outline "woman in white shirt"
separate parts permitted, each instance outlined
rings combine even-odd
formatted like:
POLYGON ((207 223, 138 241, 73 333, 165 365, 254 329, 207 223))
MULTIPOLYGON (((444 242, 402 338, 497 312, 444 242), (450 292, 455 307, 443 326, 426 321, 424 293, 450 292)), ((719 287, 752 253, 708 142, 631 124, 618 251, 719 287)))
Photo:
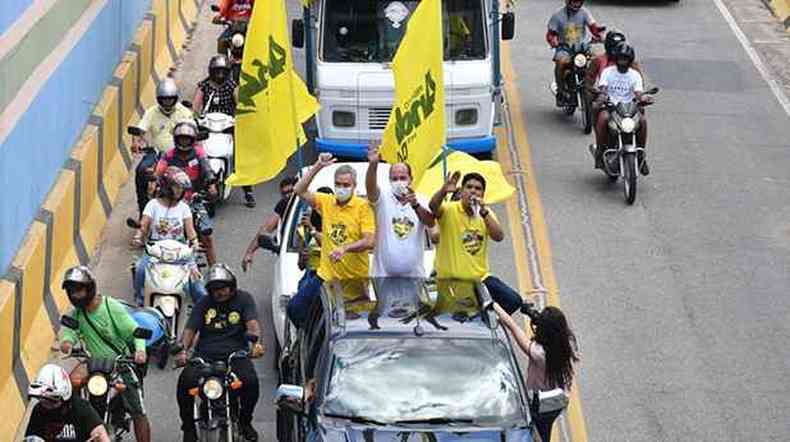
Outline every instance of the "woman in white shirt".
MULTIPOLYGON (((573 380, 575 363, 579 361, 575 336, 570 329, 562 311, 550 305, 531 318, 532 337, 529 337, 510 315, 495 302, 494 307, 501 323, 506 326, 519 346, 529 359, 526 382, 527 389, 536 397, 539 391, 547 391, 560 388, 569 393, 573 380)), ((552 424, 562 411, 562 409, 545 413, 538 413, 537 402, 533 400, 531 408, 533 419, 543 442, 550 442, 552 424)))
MULTIPOLYGON (((131 243, 142 248, 147 240, 156 241, 170 239, 189 243, 194 249, 199 245, 190 207, 182 199, 187 189, 191 188, 191 182, 187 174, 179 168, 170 166, 160 178, 159 187, 159 196, 146 204, 141 221, 141 226, 131 243)), ((150 257, 144 252, 135 266, 134 289, 136 303, 140 306, 144 305, 143 293, 146 268, 150 257)), ((206 294, 205 288, 199 278, 192 277, 189 289, 191 296, 195 302, 206 294)), ((198 270, 194 267, 195 275, 198 270)))

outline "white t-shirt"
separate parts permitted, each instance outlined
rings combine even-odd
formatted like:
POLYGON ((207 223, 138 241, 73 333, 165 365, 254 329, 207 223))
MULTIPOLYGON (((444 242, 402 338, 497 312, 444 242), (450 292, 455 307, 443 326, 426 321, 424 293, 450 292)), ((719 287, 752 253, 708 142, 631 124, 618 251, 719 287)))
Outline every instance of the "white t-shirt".
POLYGON ((639 72, 631 68, 624 74, 619 72, 616 66, 609 66, 604 69, 601 74, 598 81, 598 86, 606 86, 608 95, 612 103, 617 104, 624 102, 631 102, 635 97, 634 92, 643 92, 643 80, 639 72))
MULTIPOLYGON (((376 246, 374 250, 373 266, 371 268, 371 277, 403 276, 414 277, 424 277, 423 258, 425 239, 425 226, 419 219, 414 209, 407 203, 401 204, 396 198, 390 189, 381 189, 378 200, 374 205, 376 217, 376 246)), ((427 202, 418 196, 418 200, 423 207, 427 207, 427 202)))
POLYGON ((150 239, 154 241, 169 239, 181 241, 185 241, 186 237, 184 227, 184 220, 192 218, 191 210, 187 204, 181 201, 174 207, 167 207, 162 204, 156 198, 149 201, 144 208, 143 215, 151 218, 150 231, 150 239))

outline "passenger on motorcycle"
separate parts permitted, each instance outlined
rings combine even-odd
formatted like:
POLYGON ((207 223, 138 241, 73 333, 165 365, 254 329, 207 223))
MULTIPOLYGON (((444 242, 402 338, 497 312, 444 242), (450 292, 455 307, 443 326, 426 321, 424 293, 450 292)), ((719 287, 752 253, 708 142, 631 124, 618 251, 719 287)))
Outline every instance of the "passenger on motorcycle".
MULTIPOLYGON (((214 55, 209 62, 209 76, 200 82, 196 90, 193 102, 195 111, 208 113, 217 112, 232 116, 234 116, 237 102, 238 84, 231 74, 230 60, 224 55, 214 55)), ((245 202, 248 207, 255 207, 256 203, 252 190, 252 186, 242 186, 245 196, 245 202)))
MULTIPOLYGON (((194 343, 195 335, 199 332, 199 337, 193 356, 202 358, 207 362, 226 361, 233 352, 247 349, 247 335, 260 336, 260 327, 257 317, 256 305, 252 296, 247 292, 238 288, 236 277, 225 264, 214 264, 205 275, 206 286, 210 294, 195 305, 188 320, 182 339, 182 351, 176 355, 176 364, 185 367, 178 378, 177 397, 180 413, 184 441, 197 441, 196 427, 193 419, 194 397, 189 394, 189 390, 197 385, 200 374, 196 368, 187 364, 188 352, 194 343)), ((251 424, 255 407, 259 397, 259 387, 257 373, 251 361, 245 358, 232 360, 231 364, 233 371, 241 380, 242 386, 239 392, 239 422, 242 433, 247 440, 254 441, 258 440, 258 434, 251 424)), ((265 350, 260 338, 252 347, 251 358, 261 357, 265 350)))
POLYGON ((28 399, 35 399, 39 401, 32 411, 25 434, 27 436, 36 436, 47 442, 62 442, 69 441, 80 442, 88 440, 99 442, 110 442, 109 436, 104 426, 101 418, 89 402, 73 394, 71 381, 68 373, 60 366, 53 364, 46 364, 40 370, 28 389, 28 399))
POLYGON ((154 151, 146 153, 139 163, 136 169, 135 181, 139 214, 138 218, 142 216, 143 211, 148 200, 148 185, 152 178, 158 155, 164 153, 174 145, 172 133, 176 124, 185 121, 193 121, 192 111, 179 102, 179 91, 175 82, 172 78, 166 78, 157 85, 156 92, 157 104, 147 109, 142 119, 135 126, 142 131, 142 135, 135 135, 132 139, 132 153, 140 153, 148 146, 153 147, 154 151), (150 141, 145 141, 147 136, 150 141))
MULTIPOLYGON (((134 246, 143 247, 148 240, 155 241, 170 239, 188 243, 194 248, 198 247, 198 239, 190 208, 183 200, 186 191, 191 188, 191 181, 185 172, 178 168, 170 166, 159 179, 159 197, 148 202, 144 211, 140 229, 133 239, 134 246)), ((143 292, 145 283, 146 269, 150 258, 145 250, 135 265, 134 289, 135 295, 135 300, 138 306, 143 306, 145 301, 143 292)), ((195 260, 190 263, 193 267, 193 278, 190 279, 189 288, 190 295, 195 303, 206 294, 205 289, 199 275, 195 260)))
MULTIPOLYGON (((248 22, 251 17, 254 4, 254 0, 221 0, 219 7, 219 14, 213 18, 213 22, 217 24, 225 22, 248 22)), ((227 50, 227 45, 231 37, 231 27, 229 26, 223 32, 218 39, 218 53, 225 54, 227 50)))
POLYGON ((592 15, 583 5, 584 0, 566 0, 566 5, 552 15, 548 23, 548 29, 546 35, 546 41, 555 51, 553 59, 555 63, 555 81, 557 85, 557 105, 561 106, 568 101, 569 91, 565 90, 566 86, 564 80, 572 63, 571 55, 568 48, 574 45, 583 43, 589 40, 587 32, 588 28, 595 39, 600 39, 600 33, 606 30, 596 22, 592 15))
MULTIPOLYGON (((615 50, 616 65, 605 68, 602 73, 596 85, 600 92, 595 104, 600 109, 596 122, 596 146, 591 146, 591 150, 596 158, 596 168, 602 167, 602 154, 609 144, 609 133, 608 129, 609 113, 605 107, 607 101, 615 105, 624 102, 629 102, 635 100, 647 104, 652 103, 652 97, 643 94, 644 90, 642 75, 632 67, 635 56, 634 48, 622 42, 615 50)), ((641 107, 642 117, 636 137, 637 146, 646 148, 647 130, 647 120, 641 107)), ((649 175, 649 170, 646 158, 640 158, 640 172, 644 175, 649 175)))
POLYGON ((489 239, 498 242, 504 239, 504 232, 494 212, 485 205, 484 200, 486 181, 483 176, 475 172, 467 173, 461 182, 462 191, 460 201, 445 202, 446 194, 453 194, 456 190, 461 173, 457 171, 450 176, 440 190, 435 193, 430 202, 430 208, 437 220, 440 239, 437 246, 435 266, 438 279, 452 279, 483 282, 493 299, 511 314, 522 305, 521 296, 514 290, 498 278, 489 272, 488 246, 489 239))
MULTIPOLYGON (((125 306, 114 298, 97 293, 96 279, 86 266, 78 266, 68 269, 64 275, 62 285, 74 309, 69 315, 79 323, 78 329, 63 328, 60 344, 60 351, 69 356, 74 345, 79 342, 84 342, 84 348, 92 357, 113 359, 119 356, 127 356, 133 353, 135 362, 140 365, 146 363, 146 343, 144 339, 135 339, 133 334, 137 325, 125 306)), ((133 420, 135 434, 137 442, 147 442, 151 441, 149 420, 146 416, 143 397, 143 388, 141 378, 135 370, 128 370, 120 374, 127 388, 121 394, 125 408, 133 420)))
MULTIPOLYGON (((175 147, 169 150, 160 158, 155 171, 157 177, 162 176, 171 165, 185 171, 190 180, 192 190, 186 189, 183 197, 186 202, 191 200, 193 191, 198 192, 206 188, 210 197, 215 197, 217 192, 213 174, 208 164, 206 153, 201 146, 196 145, 197 135, 197 129, 193 122, 185 122, 177 124, 173 132, 175 143, 175 147)), ((198 236, 205 250, 207 260, 210 265, 216 263, 216 257, 212 239, 210 235, 203 235, 198 232, 198 236)))

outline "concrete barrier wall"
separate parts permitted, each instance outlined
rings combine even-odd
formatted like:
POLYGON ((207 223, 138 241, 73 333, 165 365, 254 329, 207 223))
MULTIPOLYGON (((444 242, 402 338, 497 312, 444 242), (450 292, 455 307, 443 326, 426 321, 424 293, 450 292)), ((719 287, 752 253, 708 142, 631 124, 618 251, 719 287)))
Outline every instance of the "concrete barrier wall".
POLYGON ((781 20, 784 25, 786 31, 790 32, 790 0, 763 0, 777 17, 781 20))
POLYGON ((38 209, 32 224, 25 225, 26 234, 5 275, 0 281, 0 401, 3 405, 4 417, 0 422, 0 440, 10 440, 25 412, 27 390, 30 380, 49 357, 51 346, 58 330, 59 317, 68 307, 68 299, 58 283, 66 267, 89 262, 121 188, 129 177, 132 161, 124 128, 141 117, 143 109, 153 104, 155 82, 164 77, 179 55, 186 40, 194 25, 201 0, 151 0, 151 8, 138 28, 109 81, 97 100, 86 125, 81 130, 57 171, 55 181, 38 209))

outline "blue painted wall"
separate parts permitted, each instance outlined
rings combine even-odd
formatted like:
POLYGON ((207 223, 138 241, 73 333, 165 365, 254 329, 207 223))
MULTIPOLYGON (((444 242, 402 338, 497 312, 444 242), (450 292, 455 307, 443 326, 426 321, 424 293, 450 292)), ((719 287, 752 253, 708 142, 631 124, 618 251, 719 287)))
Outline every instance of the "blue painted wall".
MULTIPOLYGON (((150 0, 110 0, 96 18, 91 26, 39 92, 29 108, 0 147, 0 274, 4 274, 47 194, 53 184, 73 145, 79 137, 92 111, 150 6, 150 0)), ((0 0, 4 10, 8 1, 13 6, 26 2, 15 0, 0 0)))
POLYGON ((2 34, 19 18, 28 7, 32 4, 33 0, 0 0, 0 34, 2 34))

